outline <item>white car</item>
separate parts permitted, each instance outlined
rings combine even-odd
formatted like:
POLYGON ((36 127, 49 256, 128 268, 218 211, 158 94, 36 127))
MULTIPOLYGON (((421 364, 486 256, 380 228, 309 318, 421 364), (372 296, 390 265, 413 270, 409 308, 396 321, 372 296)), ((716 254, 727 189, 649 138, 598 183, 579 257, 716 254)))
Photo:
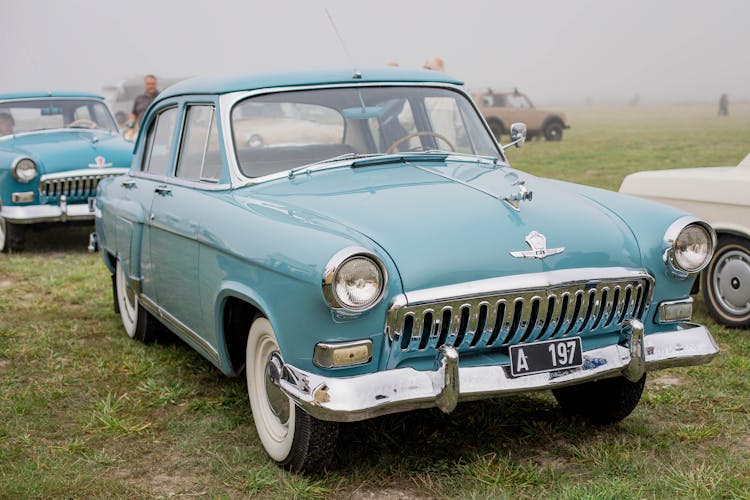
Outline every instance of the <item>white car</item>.
POLYGON ((709 222, 715 230, 718 238, 716 251, 712 260, 702 274, 700 284, 709 311, 719 322, 732 327, 750 327, 750 154, 735 167, 711 167, 639 172, 628 176, 622 182, 620 192, 630 194, 668 204, 693 213, 709 222))

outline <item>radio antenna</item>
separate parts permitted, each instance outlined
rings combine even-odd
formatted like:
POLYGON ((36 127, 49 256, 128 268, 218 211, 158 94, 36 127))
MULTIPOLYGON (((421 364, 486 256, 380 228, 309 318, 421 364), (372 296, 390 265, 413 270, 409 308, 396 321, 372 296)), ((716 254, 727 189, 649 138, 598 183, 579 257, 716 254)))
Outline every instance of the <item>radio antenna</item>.
POLYGON ((344 52, 349 60, 350 64, 354 67, 353 79, 361 79, 362 75, 354 61, 353 57, 347 48, 343 38, 338 30, 333 18, 327 8, 324 8, 325 12, 338 39, 344 52))

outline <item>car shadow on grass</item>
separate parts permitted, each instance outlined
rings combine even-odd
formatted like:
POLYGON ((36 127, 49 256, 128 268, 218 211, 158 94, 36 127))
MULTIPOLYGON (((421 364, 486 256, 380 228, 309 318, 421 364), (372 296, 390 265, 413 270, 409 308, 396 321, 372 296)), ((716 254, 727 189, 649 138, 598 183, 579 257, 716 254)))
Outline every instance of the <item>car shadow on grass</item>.
POLYGON ((29 255, 52 252, 67 252, 83 253, 87 252, 89 234, 95 230, 93 223, 76 223, 52 224, 31 224, 24 227, 24 247, 22 252, 29 255))

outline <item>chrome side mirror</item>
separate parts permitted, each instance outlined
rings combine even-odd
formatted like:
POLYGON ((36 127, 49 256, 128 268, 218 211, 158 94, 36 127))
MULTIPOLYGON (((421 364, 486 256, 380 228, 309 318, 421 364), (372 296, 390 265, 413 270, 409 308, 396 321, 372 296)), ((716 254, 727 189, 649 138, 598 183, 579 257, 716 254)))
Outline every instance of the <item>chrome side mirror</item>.
POLYGON ((508 145, 503 145, 502 148, 504 150, 514 145, 517 147, 519 147, 525 142, 527 133, 527 127, 525 123, 517 122, 510 125, 510 137, 511 141, 508 145))

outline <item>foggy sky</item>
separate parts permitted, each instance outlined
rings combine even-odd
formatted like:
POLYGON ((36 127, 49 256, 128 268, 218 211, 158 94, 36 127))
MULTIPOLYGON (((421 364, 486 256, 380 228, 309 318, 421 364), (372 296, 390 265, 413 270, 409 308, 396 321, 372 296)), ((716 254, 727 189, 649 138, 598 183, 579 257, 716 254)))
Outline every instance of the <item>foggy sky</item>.
POLYGON ((746 0, 650 0, 612 1, 578 0, 553 1, 517 0, 437 2, 329 0, 277 1, 75 0, 0 0, 0 48, 0 92, 35 89, 95 90, 135 74, 150 73, 170 77, 263 70, 351 66, 323 10, 328 7, 358 67, 382 66, 389 61, 419 68, 430 54, 444 57, 448 73, 464 80, 471 88, 519 86, 537 101, 597 99, 626 100, 637 92, 646 101, 716 100, 723 91, 733 99, 750 99, 750 28, 750 3, 746 0))

